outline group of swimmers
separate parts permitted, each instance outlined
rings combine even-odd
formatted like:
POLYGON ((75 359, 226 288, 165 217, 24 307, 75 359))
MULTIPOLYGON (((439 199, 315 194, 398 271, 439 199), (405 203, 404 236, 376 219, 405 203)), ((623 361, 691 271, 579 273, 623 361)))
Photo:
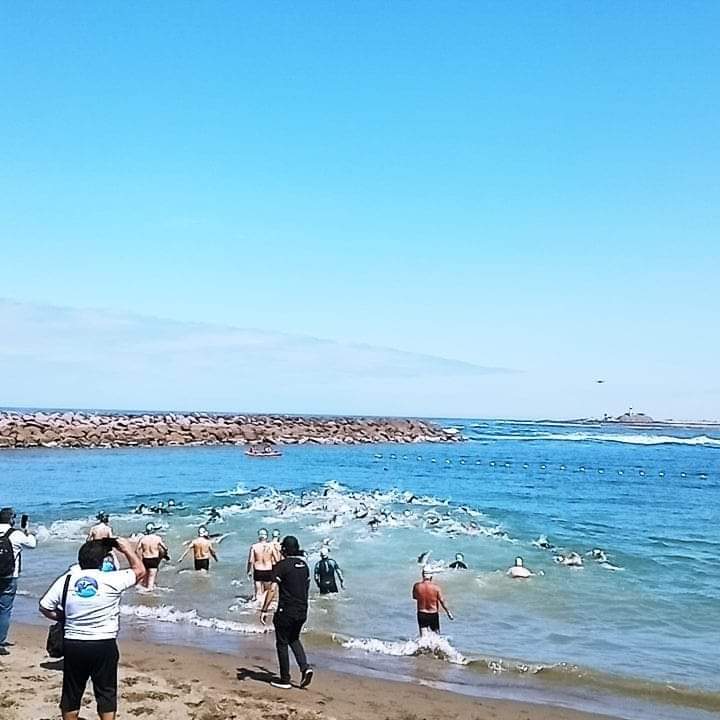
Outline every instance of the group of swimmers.
MULTIPOLYGON (((264 527, 258 530, 257 541, 252 544, 249 550, 246 570, 253 583, 252 601, 262 602, 273 581, 273 567, 282 559, 280 529, 273 529, 270 534, 264 527)), ((143 590, 150 591, 154 589, 161 562, 170 560, 169 549, 154 523, 148 522, 142 535, 134 537, 135 549, 147 572, 139 587, 143 590)), ((209 572, 211 560, 220 561, 215 547, 226 535, 211 534, 205 525, 201 525, 198 529, 196 538, 184 543, 185 549, 179 559, 180 564, 192 552, 195 572, 209 572)), ((330 557, 329 541, 325 542, 320 550, 320 560, 316 563, 313 576, 321 595, 338 593, 338 584, 344 589, 344 578, 341 569, 335 560, 330 557)), ((87 540, 102 540, 114 537, 108 512, 100 512, 97 516, 97 522, 88 532, 87 540)), ((116 570, 119 566, 114 550, 109 551, 102 566, 105 571, 116 570)))

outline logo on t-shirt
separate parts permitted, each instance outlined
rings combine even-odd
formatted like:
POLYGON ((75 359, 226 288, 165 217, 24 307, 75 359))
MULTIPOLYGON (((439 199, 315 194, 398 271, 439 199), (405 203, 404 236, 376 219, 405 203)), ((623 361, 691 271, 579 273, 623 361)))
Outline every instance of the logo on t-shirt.
POLYGON ((74 587, 74 591, 76 595, 82 598, 92 598, 98 593, 98 582, 93 578, 85 576, 76 581, 74 587))

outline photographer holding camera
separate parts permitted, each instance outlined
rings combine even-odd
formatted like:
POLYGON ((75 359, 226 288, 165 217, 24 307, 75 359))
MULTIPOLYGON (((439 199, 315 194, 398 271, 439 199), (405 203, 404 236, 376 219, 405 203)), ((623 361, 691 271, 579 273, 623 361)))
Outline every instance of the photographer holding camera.
POLYGON ((78 553, 78 563, 56 580, 40 601, 40 612, 49 619, 64 622, 64 646, 63 686, 60 706, 64 720, 78 720, 82 698, 88 679, 92 679, 99 717, 103 720, 113 720, 117 706, 117 672, 119 656, 116 640, 119 628, 120 601, 122 593, 144 578, 146 570, 129 541, 123 538, 106 538, 84 542, 78 553), (111 550, 116 550, 127 558, 129 569, 106 572, 102 569, 105 558, 111 550))
POLYGON ((0 509, 0 655, 9 655, 7 637, 17 588, 18 580, 22 567, 21 554, 24 548, 34 549, 37 544, 36 537, 28 531, 28 516, 23 514, 20 529, 15 528, 16 515, 13 508, 8 507, 0 509))

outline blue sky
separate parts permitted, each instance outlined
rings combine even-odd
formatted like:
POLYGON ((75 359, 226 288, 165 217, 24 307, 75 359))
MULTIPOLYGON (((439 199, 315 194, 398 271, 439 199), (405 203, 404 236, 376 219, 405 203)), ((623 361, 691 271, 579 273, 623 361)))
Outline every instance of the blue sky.
MULTIPOLYGON (((101 317, 144 316, 149 326, 167 320, 328 340, 346 349, 364 345, 387 350, 382 371, 374 360, 344 383, 325 366, 339 361, 311 353, 303 360, 309 387, 278 367, 265 396, 237 384, 231 400, 246 409, 409 413, 435 415, 558 417, 620 412, 629 405, 660 417, 718 418, 720 401, 717 278, 720 265, 719 23, 720 7, 714 3, 262 3, 138 3, 69 5, 29 2, 0 9, 0 297, 44 309, 43 324, 55 308, 99 309, 87 334, 103 338, 101 317), (426 359, 401 384, 393 373, 397 350, 426 359), (443 360, 511 371, 459 377, 443 360)), ((11 361, 13 384, 0 389, 0 404, 48 404, 47 398, 67 397, 65 404, 119 404, 139 394, 137 369, 116 367, 111 397, 102 376, 75 393, 61 367, 39 367, 11 361)), ((179 379, 198 405, 221 408, 226 387, 237 377, 237 350, 214 356, 216 385, 210 388, 187 367, 179 379)), ((0 349, 16 357, 29 338, 14 327, 25 315, 6 302, 4 334, 20 345, 0 349)), ((134 404, 188 406, 149 382, 134 404)))

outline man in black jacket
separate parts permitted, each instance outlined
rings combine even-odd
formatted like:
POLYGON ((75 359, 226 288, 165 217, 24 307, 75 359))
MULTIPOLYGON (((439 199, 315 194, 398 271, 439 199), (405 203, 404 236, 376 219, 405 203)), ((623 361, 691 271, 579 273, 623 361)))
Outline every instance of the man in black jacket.
POLYGON ((300 633, 307 618, 310 571, 299 546, 298 540, 293 536, 286 536, 281 543, 282 558, 273 568, 273 578, 271 588, 267 593, 261 612, 261 622, 265 624, 269 607, 276 593, 279 593, 278 606, 273 619, 280 672, 280 679, 271 683, 275 688, 291 689, 288 646, 291 650, 301 671, 300 688, 307 687, 313 678, 313 670, 308 664, 304 649, 300 641, 300 633))

